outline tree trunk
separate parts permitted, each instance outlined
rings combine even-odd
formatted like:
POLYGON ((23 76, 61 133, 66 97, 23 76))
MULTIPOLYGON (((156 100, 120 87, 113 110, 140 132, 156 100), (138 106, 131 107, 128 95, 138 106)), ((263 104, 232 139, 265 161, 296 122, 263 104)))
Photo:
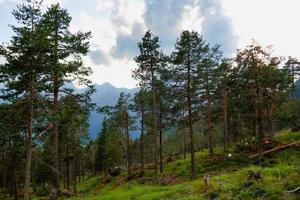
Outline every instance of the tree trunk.
POLYGON ((291 97, 292 95, 292 100, 294 100, 296 95, 296 91, 295 78, 295 70, 293 65, 292 68, 292 93, 291 97))
POLYGON ((189 130, 190 144, 191 162, 191 179, 195 179, 196 177, 196 168, 194 147, 193 130, 193 121, 192 110, 191 91, 191 75, 190 51, 188 51, 188 61, 187 66, 188 70, 187 79, 187 94, 188 118, 189 130))
POLYGON ((228 144, 231 145, 232 145, 234 141, 234 137, 232 127, 232 122, 233 124, 232 120, 233 121, 232 117, 229 117, 228 126, 228 144))
POLYGON ((80 184, 81 181, 81 159, 79 155, 76 160, 77 160, 78 166, 78 180, 80 184))
POLYGON ((58 145, 58 125, 59 127, 58 118, 57 120, 59 110, 58 99, 58 90, 59 92, 58 85, 58 77, 57 73, 55 73, 54 78, 54 88, 53 92, 54 96, 54 112, 55 120, 54 118, 53 136, 53 154, 54 162, 55 174, 54 179, 53 186, 58 192, 59 190, 60 185, 59 180, 59 166, 58 145))
POLYGON ((186 158, 186 134, 184 126, 185 126, 184 123, 184 115, 183 113, 183 117, 182 132, 182 139, 183 143, 181 144, 183 144, 182 149, 183 155, 185 160, 186 158))
POLYGON ((155 165, 155 172, 158 173, 158 145, 157 128, 157 118, 156 114, 157 110, 156 105, 156 90, 154 78, 154 70, 152 65, 151 68, 151 74, 152 88, 152 92, 153 110, 153 129, 154 143, 154 147, 155 165))
MULTIPOLYGON (((29 85, 29 92, 28 107, 29 105, 28 114, 28 126, 27 145, 26 163, 25 172, 25 176, 24 195, 24 200, 29 200, 30 198, 30 189, 31 173, 32 155, 32 135, 33 129, 32 127, 33 117, 33 78, 31 75, 31 79, 29 85)), ((31 68, 33 67, 32 65, 31 68)))
POLYGON ((259 86, 256 86, 257 106, 256 104, 257 115, 256 122, 257 120, 257 125, 259 141, 259 163, 261 164, 262 155, 263 147, 263 135, 262 118, 262 102, 260 88, 259 86))
POLYGON ((67 188, 70 192, 70 163, 69 165, 70 161, 69 148, 68 138, 67 140, 66 143, 66 182, 67 188))
POLYGON ((127 172, 127 177, 130 178, 131 176, 131 161, 130 146, 129 129, 129 124, 128 113, 126 110, 125 117, 125 121, 126 125, 125 129, 126 145, 126 156, 127 172))
POLYGON ((228 96, 228 92, 229 91, 225 90, 223 92, 223 107, 224 123, 224 151, 226 151, 228 143, 228 98, 227 100, 228 96))
POLYGON ((76 177, 77 173, 76 174, 77 169, 76 164, 77 164, 76 153, 76 139, 75 134, 73 134, 72 155, 73 160, 72 165, 72 174, 73 180, 72 184, 73 188, 73 191, 76 195, 77 189, 77 175, 76 177))
POLYGON ((159 129, 160 127, 159 132, 159 145, 160 161, 160 173, 163 173, 163 154, 162 150, 163 152, 162 141, 162 113, 160 109, 160 113, 159 120, 160 124, 158 125, 160 125, 159 129))
POLYGON ((16 166, 16 157, 14 148, 10 140, 10 151, 11 157, 10 155, 11 159, 10 157, 11 164, 10 162, 11 166, 11 170, 10 168, 11 171, 13 192, 14 194, 14 199, 17 200, 19 199, 19 192, 17 183, 16 166))
POLYGON ((140 145, 141 143, 140 147, 141 161, 141 171, 142 175, 144 172, 144 94, 142 90, 141 108, 141 130, 140 145))
MULTIPOLYGON (((53 84, 53 92, 54 102, 53 107, 54 111, 53 116, 54 114, 53 133, 53 150, 54 170, 55 168, 54 174, 53 187, 51 191, 54 194, 51 194, 52 198, 55 200, 58 198, 60 185, 59 170, 59 143, 58 129, 59 124, 58 120, 59 106, 59 76, 57 72, 58 64, 58 55, 57 57, 58 49, 58 27, 56 27, 55 32, 55 52, 54 65, 53 84)), ((57 15, 55 19, 57 23, 57 15)))
POLYGON ((208 133, 209 149, 209 153, 212 154, 213 154, 213 148, 212 129, 211 114, 211 101, 209 96, 208 99, 207 111, 208 123, 208 133))

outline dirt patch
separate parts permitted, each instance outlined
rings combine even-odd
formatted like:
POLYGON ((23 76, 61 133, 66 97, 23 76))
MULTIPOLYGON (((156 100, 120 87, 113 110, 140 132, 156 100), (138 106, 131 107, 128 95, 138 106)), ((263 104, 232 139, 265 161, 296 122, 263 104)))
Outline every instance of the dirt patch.
POLYGON ((171 174, 163 173, 165 174, 161 174, 156 177, 145 177, 138 179, 139 183, 144 184, 164 185, 172 185, 176 184, 181 183, 185 180, 183 179, 185 178, 177 176, 173 174, 171 174))

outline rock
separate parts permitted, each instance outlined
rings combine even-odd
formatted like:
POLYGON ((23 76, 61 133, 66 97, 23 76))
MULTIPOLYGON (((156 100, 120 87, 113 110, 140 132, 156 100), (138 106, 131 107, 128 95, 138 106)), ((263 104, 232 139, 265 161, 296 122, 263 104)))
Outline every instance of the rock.
POLYGON ((103 182, 104 183, 108 183, 112 181, 113 177, 109 174, 107 174, 104 179, 103 182))
POLYGON ((59 192, 57 188, 52 188, 49 195, 49 200, 57 200, 59 195, 59 192))
POLYGON ((258 180, 262 179, 262 176, 260 172, 254 172, 250 170, 249 172, 248 170, 248 179, 251 179, 258 180))
POLYGON ((121 168, 117 166, 113 168, 109 168, 107 171, 107 174, 112 176, 116 176, 120 175, 121 171, 121 168))

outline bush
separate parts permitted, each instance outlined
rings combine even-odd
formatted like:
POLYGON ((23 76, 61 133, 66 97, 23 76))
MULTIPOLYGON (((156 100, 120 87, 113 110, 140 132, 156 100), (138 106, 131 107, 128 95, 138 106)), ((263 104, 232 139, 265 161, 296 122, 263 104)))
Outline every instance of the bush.
POLYGON ((241 140, 235 144, 233 148, 234 152, 238 153, 242 153, 251 152, 256 150, 258 145, 258 140, 254 137, 250 138, 246 138, 241 140))
POLYGON ((261 185, 256 182, 252 181, 250 181, 243 184, 239 187, 234 189, 233 194, 234 199, 241 200, 251 200, 263 197, 266 193, 265 189, 261 185))

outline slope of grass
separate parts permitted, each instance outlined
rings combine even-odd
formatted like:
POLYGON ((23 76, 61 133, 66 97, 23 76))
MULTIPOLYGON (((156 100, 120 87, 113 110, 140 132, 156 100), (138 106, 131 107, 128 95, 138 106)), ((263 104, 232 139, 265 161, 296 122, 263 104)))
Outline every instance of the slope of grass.
POLYGON ((279 141, 280 142, 287 142, 300 141, 300 132, 293 132, 287 131, 283 131, 281 132, 277 135, 275 136, 275 140, 279 141))
MULTIPOLYGON (((264 167, 256 166, 247 156, 240 154, 235 154, 231 151, 233 157, 228 158, 228 153, 223 153, 221 148, 216 148, 215 155, 209 156, 207 150, 196 153, 198 178, 193 181, 189 180, 190 158, 176 160, 166 164, 164 168, 165 174, 158 177, 159 178, 170 176, 171 180, 174 177, 181 177, 180 181, 168 183, 154 183, 141 181, 143 178, 136 178, 130 181, 124 181, 124 177, 117 177, 108 184, 103 184, 103 177, 99 176, 90 178, 88 181, 79 184, 78 188, 79 194, 69 200, 79 200, 83 199, 90 200, 113 200, 117 199, 128 200, 140 199, 144 200, 167 199, 219 199, 250 200, 254 199, 275 200, 287 200, 300 199, 300 194, 293 194, 285 192, 300 186, 300 151, 299 147, 294 147, 269 155, 264 158, 264 167), (262 175, 262 179, 258 180, 248 179, 248 171, 258 172, 262 175), (210 185, 206 184, 203 179, 203 174, 210 174, 210 185)), ((300 141, 299 133, 282 132, 276 136, 276 140, 284 143, 296 141, 300 141)), ((146 171, 146 177, 155 179, 152 171, 146 171)))

